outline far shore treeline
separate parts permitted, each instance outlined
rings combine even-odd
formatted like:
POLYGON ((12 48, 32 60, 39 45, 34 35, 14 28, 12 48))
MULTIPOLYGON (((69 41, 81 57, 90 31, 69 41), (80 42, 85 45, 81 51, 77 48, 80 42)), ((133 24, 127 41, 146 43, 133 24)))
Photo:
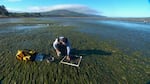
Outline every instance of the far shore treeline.
POLYGON ((12 13, 14 12, 9 12, 4 5, 0 5, 0 17, 33 17, 40 16, 40 13, 14 13, 16 12, 12 13))
POLYGON ((9 12, 7 10, 4 5, 0 5, 0 17, 9 16, 9 12))

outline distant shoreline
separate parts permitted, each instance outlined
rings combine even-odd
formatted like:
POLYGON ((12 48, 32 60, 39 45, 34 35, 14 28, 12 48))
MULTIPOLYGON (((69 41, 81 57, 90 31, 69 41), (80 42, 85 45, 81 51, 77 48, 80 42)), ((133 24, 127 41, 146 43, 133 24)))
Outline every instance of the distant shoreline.
POLYGON ((32 17, 34 16, 29 17, 31 16, 27 17, 20 17, 6 16, 1 16, 0 14, 0 19, 3 18, 43 18, 41 17, 45 18, 43 17, 56 18, 87 18, 101 20, 112 20, 123 21, 136 22, 150 23, 150 17, 136 18, 132 17, 134 18, 128 18, 130 17, 125 18, 123 17, 119 18, 115 17, 117 18, 111 17, 79 17, 81 16, 77 17, 71 17, 73 16, 64 17, 59 17, 45 16, 38 16, 32 17))

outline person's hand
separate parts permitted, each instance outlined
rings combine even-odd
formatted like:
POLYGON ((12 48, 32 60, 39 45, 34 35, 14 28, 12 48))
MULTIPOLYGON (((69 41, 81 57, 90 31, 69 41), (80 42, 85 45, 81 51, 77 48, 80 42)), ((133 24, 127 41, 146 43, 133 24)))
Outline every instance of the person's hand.
POLYGON ((70 61, 70 57, 68 56, 66 56, 66 58, 69 62, 70 61))
POLYGON ((61 52, 57 50, 56 51, 57 56, 60 56, 61 52))

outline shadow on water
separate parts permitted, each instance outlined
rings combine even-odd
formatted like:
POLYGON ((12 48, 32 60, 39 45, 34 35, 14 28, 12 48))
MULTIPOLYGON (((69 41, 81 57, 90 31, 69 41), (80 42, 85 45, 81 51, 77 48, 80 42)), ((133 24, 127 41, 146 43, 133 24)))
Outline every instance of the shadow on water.
POLYGON ((71 54, 78 55, 88 56, 91 55, 105 55, 109 56, 113 53, 105 51, 101 50, 95 50, 97 49, 88 50, 90 49, 86 50, 82 50, 72 49, 71 54))

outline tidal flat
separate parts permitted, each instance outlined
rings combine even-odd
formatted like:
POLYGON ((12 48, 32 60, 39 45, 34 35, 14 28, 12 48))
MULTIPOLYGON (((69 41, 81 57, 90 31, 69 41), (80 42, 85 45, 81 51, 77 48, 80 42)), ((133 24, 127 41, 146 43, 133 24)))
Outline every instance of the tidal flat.
MULTIPOLYGON (((118 41, 111 39, 109 41, 103 40, 104 36, 98 34, 89 34, 90 29, 87 34, 87 32, 81 32, 82 24, 75 27, 74 22, 70 23, 62 24, 62 22, 51 19, 46 19, 28 18, 23 18, 17 21, 9 20, 8 22, 0 23, 0 80, 0 84, 58 84, 150 84, 150 56, 143 56, 143 52, 137 50, 131 51, 129 55, 117 45, 118 41), (72 50, 71 54, 76 55, 82 55, 83 57, 79 68, 61 64, 58 62, 62 59, 57 57, 53 49, 52 44, 56 37, 63 36, 68 37, 71 43, 72 50), (56 57, 54 62, 47 63, 45 60, 41 62, 26 62, 17 60, 15 56, 18 49, 27 49, 34 50, 39 53, 42 53, 56 57), (80 32, 76 29, 81 29, 80 32)), ((123 49, 127 50, 131 49, 125 48, 123 49)), ((91 25, 90 23, 86 25, 91 25)), ((102 28, 105 26, 101 26, 102 28)), ((59 18, 56 19, 59 20, 59 18)), ((78 20, 73 20, 76 21, 78 20)))

